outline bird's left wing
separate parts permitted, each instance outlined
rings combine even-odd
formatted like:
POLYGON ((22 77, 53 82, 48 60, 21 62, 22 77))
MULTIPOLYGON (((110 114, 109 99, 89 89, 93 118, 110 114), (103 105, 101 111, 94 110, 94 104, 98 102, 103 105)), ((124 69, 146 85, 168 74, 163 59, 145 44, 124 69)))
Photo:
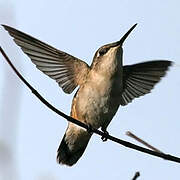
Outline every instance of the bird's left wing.
POLYGON ((85 78, 88 73, 90 68, 89 67, 85 62, 75 57, 57 49, 33 37, 13 28, 6 25, 2 25, 9 33, 14 39, 14 40, 18 46, 19 45, 23 51, 25 53, 28 55, 37 68, 50 77, 56 81, 66 94, 67 93, 71 93, 77 86, 82 84, 85 78))
POLYGON ((123 90, 122 94, 121 103, 120 104, 124 106, 131 102, 133 99, 144 95, 151 92, 156 83, 157 84, 163 76, 165 76, 167 70, 172 63, 171 61, 160 60, 158 61, 150 61, 136 64, 132 65, 128 65, 123 67, 123 90))

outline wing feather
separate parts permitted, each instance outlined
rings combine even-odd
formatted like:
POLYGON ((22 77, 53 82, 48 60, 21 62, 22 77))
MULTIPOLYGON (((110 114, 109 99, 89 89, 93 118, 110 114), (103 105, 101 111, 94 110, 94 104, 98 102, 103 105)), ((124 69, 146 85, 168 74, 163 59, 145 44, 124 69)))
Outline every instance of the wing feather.
POLYGON ((165 76, 166 72, 171 64, 173 63, 170 61, 161 60, 157 61, 151 61, 137 64, 126 66, 123 67, 123 85, 122 100, 121 105, 126 105, 131 102, 134 98, 137 98, 151 92, 151 91, 157 83, 161 80, 161 78, 165 76))
POLYGON ((50 77, 56 81, 63 90, 67 93, 71 93, 77 86, 82 84, 85 80, 88 73, 90 69, 88 65, 86 63, 79 59, 75 57, 57 49, 33 37, 13 28, 9 26, 5 25, 3 25, 3 26, 9 33, 14 39, 15 43, 19 46, 20 46, 24 53, 28 55, 33 63, 35 64, 37 68, 50 77))

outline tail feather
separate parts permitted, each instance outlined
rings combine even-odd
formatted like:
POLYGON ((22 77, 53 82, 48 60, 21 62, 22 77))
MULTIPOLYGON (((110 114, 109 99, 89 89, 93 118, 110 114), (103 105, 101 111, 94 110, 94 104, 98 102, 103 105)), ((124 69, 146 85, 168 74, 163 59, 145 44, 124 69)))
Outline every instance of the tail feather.
POLYGON ((86 148, 91 136, 88 132, 83 129, 80 130, 80 132, 75 131, 74 129, 69 129, 71 130, 67 130, 63 138, 57 151, 57 162, 60 164, 64 164, 70 166, 74 165, 77 162, 84 152, 86 148))

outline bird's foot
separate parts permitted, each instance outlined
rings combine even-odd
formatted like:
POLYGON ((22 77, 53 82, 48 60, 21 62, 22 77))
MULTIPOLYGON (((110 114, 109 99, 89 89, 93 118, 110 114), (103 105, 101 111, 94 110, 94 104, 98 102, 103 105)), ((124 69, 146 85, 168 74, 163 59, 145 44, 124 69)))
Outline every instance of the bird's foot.
POLYGON ((101 138, 103 142, 107 141, 107 137, 104 136, 109 135, 108 131, 103 129, 101 129, 105 135, 101 135, 103 136, 101 138))

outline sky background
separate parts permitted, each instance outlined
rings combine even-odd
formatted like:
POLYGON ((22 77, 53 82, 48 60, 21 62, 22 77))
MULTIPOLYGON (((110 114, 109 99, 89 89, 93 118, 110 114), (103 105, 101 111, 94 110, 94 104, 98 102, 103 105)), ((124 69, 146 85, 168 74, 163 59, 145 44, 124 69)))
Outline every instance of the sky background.
MULTIPOLYGON (((134 1, 126 0, 113 0, 109 1, 105 0, 90 0, 86 1, 80 0, 56 0, 52 1, 38 0, 25 1, 21 0, 12 1, 4 0, 0 0, 0 24, 6 24, 12 26, 37 38, 61 50, 69 53, 91 64, 92 59, 95 52, 99 47, 107 43, 119 40, 130 27, 138 22, 138 25, 128 38, 124 44, 124 64, 131 64, 149 60, 164 59, 171 60, 175 62, 166 76, 160 83, 156 85, 152 93, 134 100, 133 102, 124 107, 120 107, 116 115, 108 128, 109 133, 115 136, 134 143, 138 143, 124 134, 127 131, 131 131, 148 142, 164 152, 180 157, 180 119, 179 115, 180 107, 180 23, 179 19, 180 15, 179 9, 180 5, 179 0, 153 0, 149 1, 139 0, 134 1)), ((75 179, 79 180, 84 179, 88 180, 93 179, 117 179, 130 180, 134 175, 136 171, 140 171, 141 175, 138 179, 141 180, 162 179, 167 180, 180 178, 180 164, 167 161, 129 149, 110 141, 103 143, 98 135, 93 136, 82 158, 73 167, 61 166, 56 163, 56 152, 67 126, 67 121, 50 110, 37 99, 17 77, 0 55, 0 105, 1 111, 0 118, 0 142, 5 141, 10 148, 10 152, 14 158, 17 180, 31 180, 50 179, 48 180, 64 179, 68 180, 75 179), (8 122, 5 116, 13 116, 12 121, 6 124, 7 131, 3 131, 3 122, 8 122), (12 110, 16 108, 16 113, 12 110), (6 92, 10 92, 8 96, 6 92)), ((39 71, 26 55, 15 44, 2 27, 0 29, 0 44, 23 75, 36 89, 45 98, 56 107, 67 114, 70 112, 71 103, 74 93, 70 95, 65 94, 54 81, 39 71)), ((10 175, 7 180, 13 179, 10 175)))

